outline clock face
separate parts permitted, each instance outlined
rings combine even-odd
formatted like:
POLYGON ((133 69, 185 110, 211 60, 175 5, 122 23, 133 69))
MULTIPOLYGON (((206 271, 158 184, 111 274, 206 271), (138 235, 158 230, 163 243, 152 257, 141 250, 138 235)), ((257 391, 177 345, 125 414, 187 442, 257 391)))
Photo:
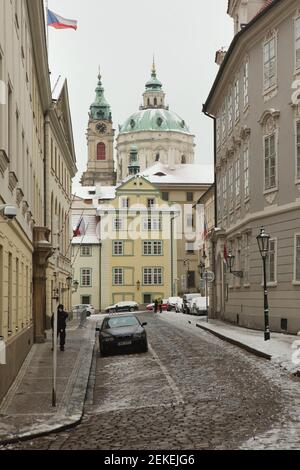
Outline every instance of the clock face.
POLYGON ((96 128, 98 132, 102 134, 106 132, 107 131, 107 127, 104 123, 100 123, 96 125, 96 128))

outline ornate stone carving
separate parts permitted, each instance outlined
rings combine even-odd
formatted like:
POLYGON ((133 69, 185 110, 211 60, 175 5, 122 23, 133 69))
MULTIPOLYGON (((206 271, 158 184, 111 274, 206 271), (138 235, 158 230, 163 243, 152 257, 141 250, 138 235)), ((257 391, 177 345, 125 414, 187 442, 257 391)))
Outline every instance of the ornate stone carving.
POLYGON ((31 211, 28 211, 27 214, 27 223, 29 224, 32 218, 32 214, 31 211))
POLYGON ((22 212, 23 216, 25 216, 29 207, 28 203, 26 202, 28 201, 23 201, 22 206, 22 212))
POLYGON ((16 201, 19 208, 24 197, 24 194, 21 188, 17 188, 16 195, 16 201))
POLYGON ((271 205, 273 204, 277 196, 278 191, 277 190, 266 194, 265 193, 265 198, 268 204, 271 205))
POLYGON ((4 176, 4 173, 8 167, 9 163, 9 159, 4 149, 0 149, 0 171, 4 176))
POLYGON ((266 135, 274 133, 278 126, 278 122, 277 122, 280 116, 280 111, 279 111, 272 108, 271 109, 265 110, 262 115, 259 121, 258 121, 261 126, 262 126, 264 131, 266 135))
POLYGON ((18 181, 17 177, 15 173, 11 171, 10 173, 9 171, 9 184, 8 186, 11 192, 13 192, 17 185, 18 181))
POLYGON ((241 128, 240 133, 240 139, 244 141, 248 139, 251 133, 251 129, 245 126, 241 128))

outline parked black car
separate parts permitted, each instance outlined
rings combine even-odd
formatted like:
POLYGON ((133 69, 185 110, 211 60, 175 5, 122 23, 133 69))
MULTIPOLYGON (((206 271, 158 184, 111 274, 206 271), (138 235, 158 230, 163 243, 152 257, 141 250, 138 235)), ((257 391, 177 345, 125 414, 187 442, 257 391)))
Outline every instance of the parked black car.
POLYGON ((137 350, 141 352, 148 352, 147 334, 144 328, 148 323, 141 323, 137 317, 133 315, 128 314, 126 315, 117 315, 106 317, 103 321, 99 334, 99 343, 101 355, 104 356, 109 353, 118 352, 126 350, 137 350))
POLYGON ((125 312, 129 312, 138 311, 139 307, 138 303, 133 301, 121 301, 114 305, 110 306, 105 309, 105 313, 112 313, 125 312))

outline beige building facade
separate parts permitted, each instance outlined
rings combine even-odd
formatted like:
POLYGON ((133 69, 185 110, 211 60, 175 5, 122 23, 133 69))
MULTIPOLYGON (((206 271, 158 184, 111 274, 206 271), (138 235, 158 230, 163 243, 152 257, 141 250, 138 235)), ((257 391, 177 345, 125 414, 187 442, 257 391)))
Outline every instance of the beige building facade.
POLYGON ((236 22, 241 8, 248 8, 246 14, 247 24, 236 28, 236 34, 226 55, 204 108, 205 112, 216 118, 216 228, 211 235, 212 249, 211 264, 215 263, 217 278, 215 288, 216 316, 247 327, 262 329, 264 323, 263 312, 262 263, 256 239, 262 225, 271 236, 267 268, 271 330, 297 333, 300 328, 300 223, 300 109, 299 105, 300 73, 300 6, 297 0, 258 2, 229 1, 229 12, 236 22), (242 278, 231 275, 226 267, 226 256, 231 250, 235 258, 235 270, 244 272, 242 278))
MULTIPOLYGON (((47 157, 48 142, 45 138, 45 130, 53 112, 46 43, 44 12, 44 6, 42 0, 0 0, 0 198, 0 205, 9 204, 17 208, 16 218, 9 223, 3 218, 3 211, 0 216, 0 347, 6 351, 5 364, 0 364, 0 399, 4 396, 19 370, 34 341, 41 342, 45 339, 47 296, 52 296, 48 283, 47 263, 53 252, 51 241, 51 231, 53 227, 47 196, 53 192, 59 197, 60 193, 60 184, 50 181, 47 157)), ((65 180, 75 173, 74 162, 69 165, 65 180)), ((49 305, 49 315, 53 308, 49 305)))

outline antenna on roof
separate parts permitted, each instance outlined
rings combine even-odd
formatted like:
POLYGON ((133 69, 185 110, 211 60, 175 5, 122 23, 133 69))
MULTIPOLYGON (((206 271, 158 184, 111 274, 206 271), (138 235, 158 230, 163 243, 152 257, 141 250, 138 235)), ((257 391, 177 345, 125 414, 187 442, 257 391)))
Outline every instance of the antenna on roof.
POLYGON ((61 76, 60 74, 56 82, 52 91, 52 96, 61 78, 61 76))

